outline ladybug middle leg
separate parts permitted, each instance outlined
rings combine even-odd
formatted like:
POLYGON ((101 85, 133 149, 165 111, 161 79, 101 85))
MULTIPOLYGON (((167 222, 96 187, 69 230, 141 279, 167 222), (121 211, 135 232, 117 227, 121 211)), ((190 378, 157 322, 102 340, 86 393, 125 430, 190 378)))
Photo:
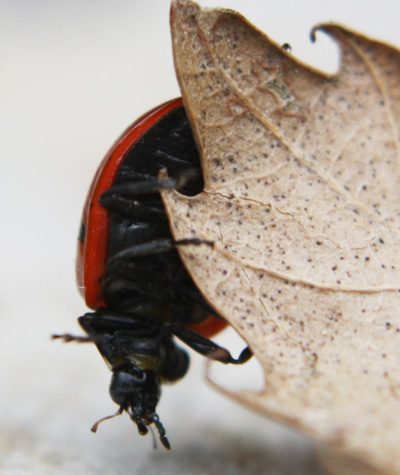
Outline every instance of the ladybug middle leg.
POLYGON ((91 337, 87 336, 81 336, 73 335, 69 333, 65 333, 63 334, 55 334, 51 335, 52 340, 53 339, 61 339, 66 343, 72 342, 73 341, 79 343, 93 343, 93 341, 91 337))
POLYGON ((108 264, 112 265, 114 262, 132 259, 139 257, 148 256, 166 252, 177 249, 178 247, 188 245, 198 245, 205 244, 212 247, 214 245, 213 241, 197 238, 193 238, 177 240, 170 238, 161 238, 150 241, 133 245, 115 254, 108 260, 108 264))

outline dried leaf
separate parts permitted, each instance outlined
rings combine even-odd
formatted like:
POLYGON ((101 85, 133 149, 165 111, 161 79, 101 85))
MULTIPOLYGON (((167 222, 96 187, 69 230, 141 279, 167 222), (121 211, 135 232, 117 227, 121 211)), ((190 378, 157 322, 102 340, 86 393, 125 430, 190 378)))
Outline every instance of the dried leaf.
POLYGON ((172 3, 171 21, 176 70, 185 104, 202 156, 206 189, 199 195, 190 199, 175 192, 163 192, 174 236, 178 239, 195 236, 214 241, 216 246, 188 246, 180 249, 181 256, 201 292, 251 346, 265 374, 265 389, 259 393, 243 393, 235 396, 273 418, 288 422, 346 455, 361 460, 378 473, 400 473, 400 316, 400 254, 399 250, 400 204, 399 133, 400 117, 400 52, 334 24, 318 26, 338 41, 342 54, 341 73, 329 77, 300 63, 236 13, 226 10, 202 10, 190 0, 177 0, 172 3))

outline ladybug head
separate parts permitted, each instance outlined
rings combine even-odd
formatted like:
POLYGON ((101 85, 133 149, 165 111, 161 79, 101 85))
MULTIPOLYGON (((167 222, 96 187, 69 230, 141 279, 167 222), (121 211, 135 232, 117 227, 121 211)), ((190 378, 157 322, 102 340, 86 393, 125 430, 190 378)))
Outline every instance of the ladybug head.
MULTIPOLYGON (((118 415, 125 411, 130 415, 132 421, 136 423, 140 435, 146 435, 150 424, 154 423, 159 433, 160 441, 166 449, 170 449, 170 445, 165 433, 165 429, 161 423, 157 414, 155 411, 161 394, 160 386, 161 382, 157 371, 145 369, 139 369, 133 364, 120 368, 114 369, 110 387, 110 395, 113 401, 121 407, 115 415, 118 415)), ((93 426, 92 431, 96 432, 99 423, 114 416, 104 417, 93 426)))

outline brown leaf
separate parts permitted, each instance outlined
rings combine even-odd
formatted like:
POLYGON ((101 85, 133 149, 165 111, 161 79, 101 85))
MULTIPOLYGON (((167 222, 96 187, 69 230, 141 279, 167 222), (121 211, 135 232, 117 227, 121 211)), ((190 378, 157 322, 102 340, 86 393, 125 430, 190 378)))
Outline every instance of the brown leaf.
POLYGON ((226 10, 202 10, 190 0, 177 0, 172 3, 171 22, 176 69, 185 105, 201 152, 206 186, 201 194, 190 199, 175 192, 163 192, 174 236, 178 239, 195 236, 214 241, 216 246, 188 246, 180 249, 181 256, 202 294, 251 346, 265 373, 265 389, 259 393, 242 393, 236 397, 276 419, 287 421, 346 455, 357 458, 381 473, 400 473, 400 317, 400 258, 399 239, 400 185, 399 150, 400 103, 400 52, 334 24, 318 26, 339 42, 343 57, 339 75, 329 77, 300 63, 236 13, 226 10))

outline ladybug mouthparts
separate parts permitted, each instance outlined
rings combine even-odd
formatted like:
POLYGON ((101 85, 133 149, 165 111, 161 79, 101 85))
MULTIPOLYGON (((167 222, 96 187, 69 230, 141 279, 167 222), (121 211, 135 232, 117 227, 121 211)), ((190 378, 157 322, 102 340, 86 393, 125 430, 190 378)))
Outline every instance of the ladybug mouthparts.
POLYGON ((128 408, 121 406, 115 414, 108 416, 104 417, 99 420, 92 426, 91 431, 94 433, 96 433, 100 423, 106 420, 113 418, 122 414, 124 410, 128 413, 132 421, 137 425, 139 434, 143 436, 147 434, 149 430, 148 427, 150 424, 154 423, 158 431, 160 440, 162 444, 166 449, 170 450, 171 447, 167 437, 165 429, 160 420, 158 414, 154 413, 149 413, 144 416, 139 414, 135 414, 133 411, 128 408))

